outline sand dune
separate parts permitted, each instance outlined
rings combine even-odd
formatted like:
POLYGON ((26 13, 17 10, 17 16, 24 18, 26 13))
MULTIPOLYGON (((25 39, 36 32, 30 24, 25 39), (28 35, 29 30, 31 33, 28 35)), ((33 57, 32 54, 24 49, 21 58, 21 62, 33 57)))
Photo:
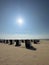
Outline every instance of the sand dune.
POLYGON ((37 50, 36 51, 27 49, 25 48, 25 44, 23 43, 22 42, 20 47, 15 47, 14 43, 13 45, 12 45, 1 43, 0 44, 0 65, 49 65, 49 41, 47 40, 42 40, 41 39, 40 44, 33 44, 33 41, 32 44, 37 50))

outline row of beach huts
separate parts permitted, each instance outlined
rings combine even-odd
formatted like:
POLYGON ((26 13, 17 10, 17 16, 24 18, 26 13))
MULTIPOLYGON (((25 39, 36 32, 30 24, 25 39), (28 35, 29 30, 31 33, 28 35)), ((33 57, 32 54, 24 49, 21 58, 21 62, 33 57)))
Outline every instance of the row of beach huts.
POLYGON ((34 44, 39 44, 40 42, 41 41, 37 39, 35 40, 27 40, 29 39, 23 40, 10 40, 4 39, 0 39, 0 43, 3 43, 8 44, 9 42, 10 45, 14 44, 14 41, 16 43, 15 46, 21 46, 21 43, 25 43, 25 47, 28 49, 31 49, 36 50, 36 48, 34 48, 31 44, 32 41, 34 44))

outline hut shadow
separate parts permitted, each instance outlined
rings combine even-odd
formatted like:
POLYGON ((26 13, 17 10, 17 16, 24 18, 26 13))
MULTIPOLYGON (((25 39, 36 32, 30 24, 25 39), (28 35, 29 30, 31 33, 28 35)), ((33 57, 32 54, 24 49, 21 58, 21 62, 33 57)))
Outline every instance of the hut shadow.
POLYGON ((38 49, 32 46, 30 48, 22 47, 20 48, 25 48, 29 50, 33 50, 36 51, 38 49))
POLYGON ((31 48, 27 48, 27 49, 36 51, 38 49, 32 46, 29 47, 31 48))

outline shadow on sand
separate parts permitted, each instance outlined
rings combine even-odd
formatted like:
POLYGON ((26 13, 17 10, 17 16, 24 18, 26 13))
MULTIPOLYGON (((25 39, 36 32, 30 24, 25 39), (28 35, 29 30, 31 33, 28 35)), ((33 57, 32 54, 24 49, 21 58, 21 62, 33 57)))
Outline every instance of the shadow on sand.
POLYGON ((31 46, 29 47, 27 47, 27 49, 36 51, 37 49, 35 47, 31 46))

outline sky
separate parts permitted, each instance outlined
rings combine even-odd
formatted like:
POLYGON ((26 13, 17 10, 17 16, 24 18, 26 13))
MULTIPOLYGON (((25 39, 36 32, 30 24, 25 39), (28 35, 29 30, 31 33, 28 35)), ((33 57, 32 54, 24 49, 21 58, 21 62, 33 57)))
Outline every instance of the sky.
POLYGON ((0 0, 0 34, 28 34, 37 35, 41 35, 45 34, 49 35, 49 0, 0 0), (19 18, 21 18, 23 22, 22 24, 19 24, 18 21, 19 18))

